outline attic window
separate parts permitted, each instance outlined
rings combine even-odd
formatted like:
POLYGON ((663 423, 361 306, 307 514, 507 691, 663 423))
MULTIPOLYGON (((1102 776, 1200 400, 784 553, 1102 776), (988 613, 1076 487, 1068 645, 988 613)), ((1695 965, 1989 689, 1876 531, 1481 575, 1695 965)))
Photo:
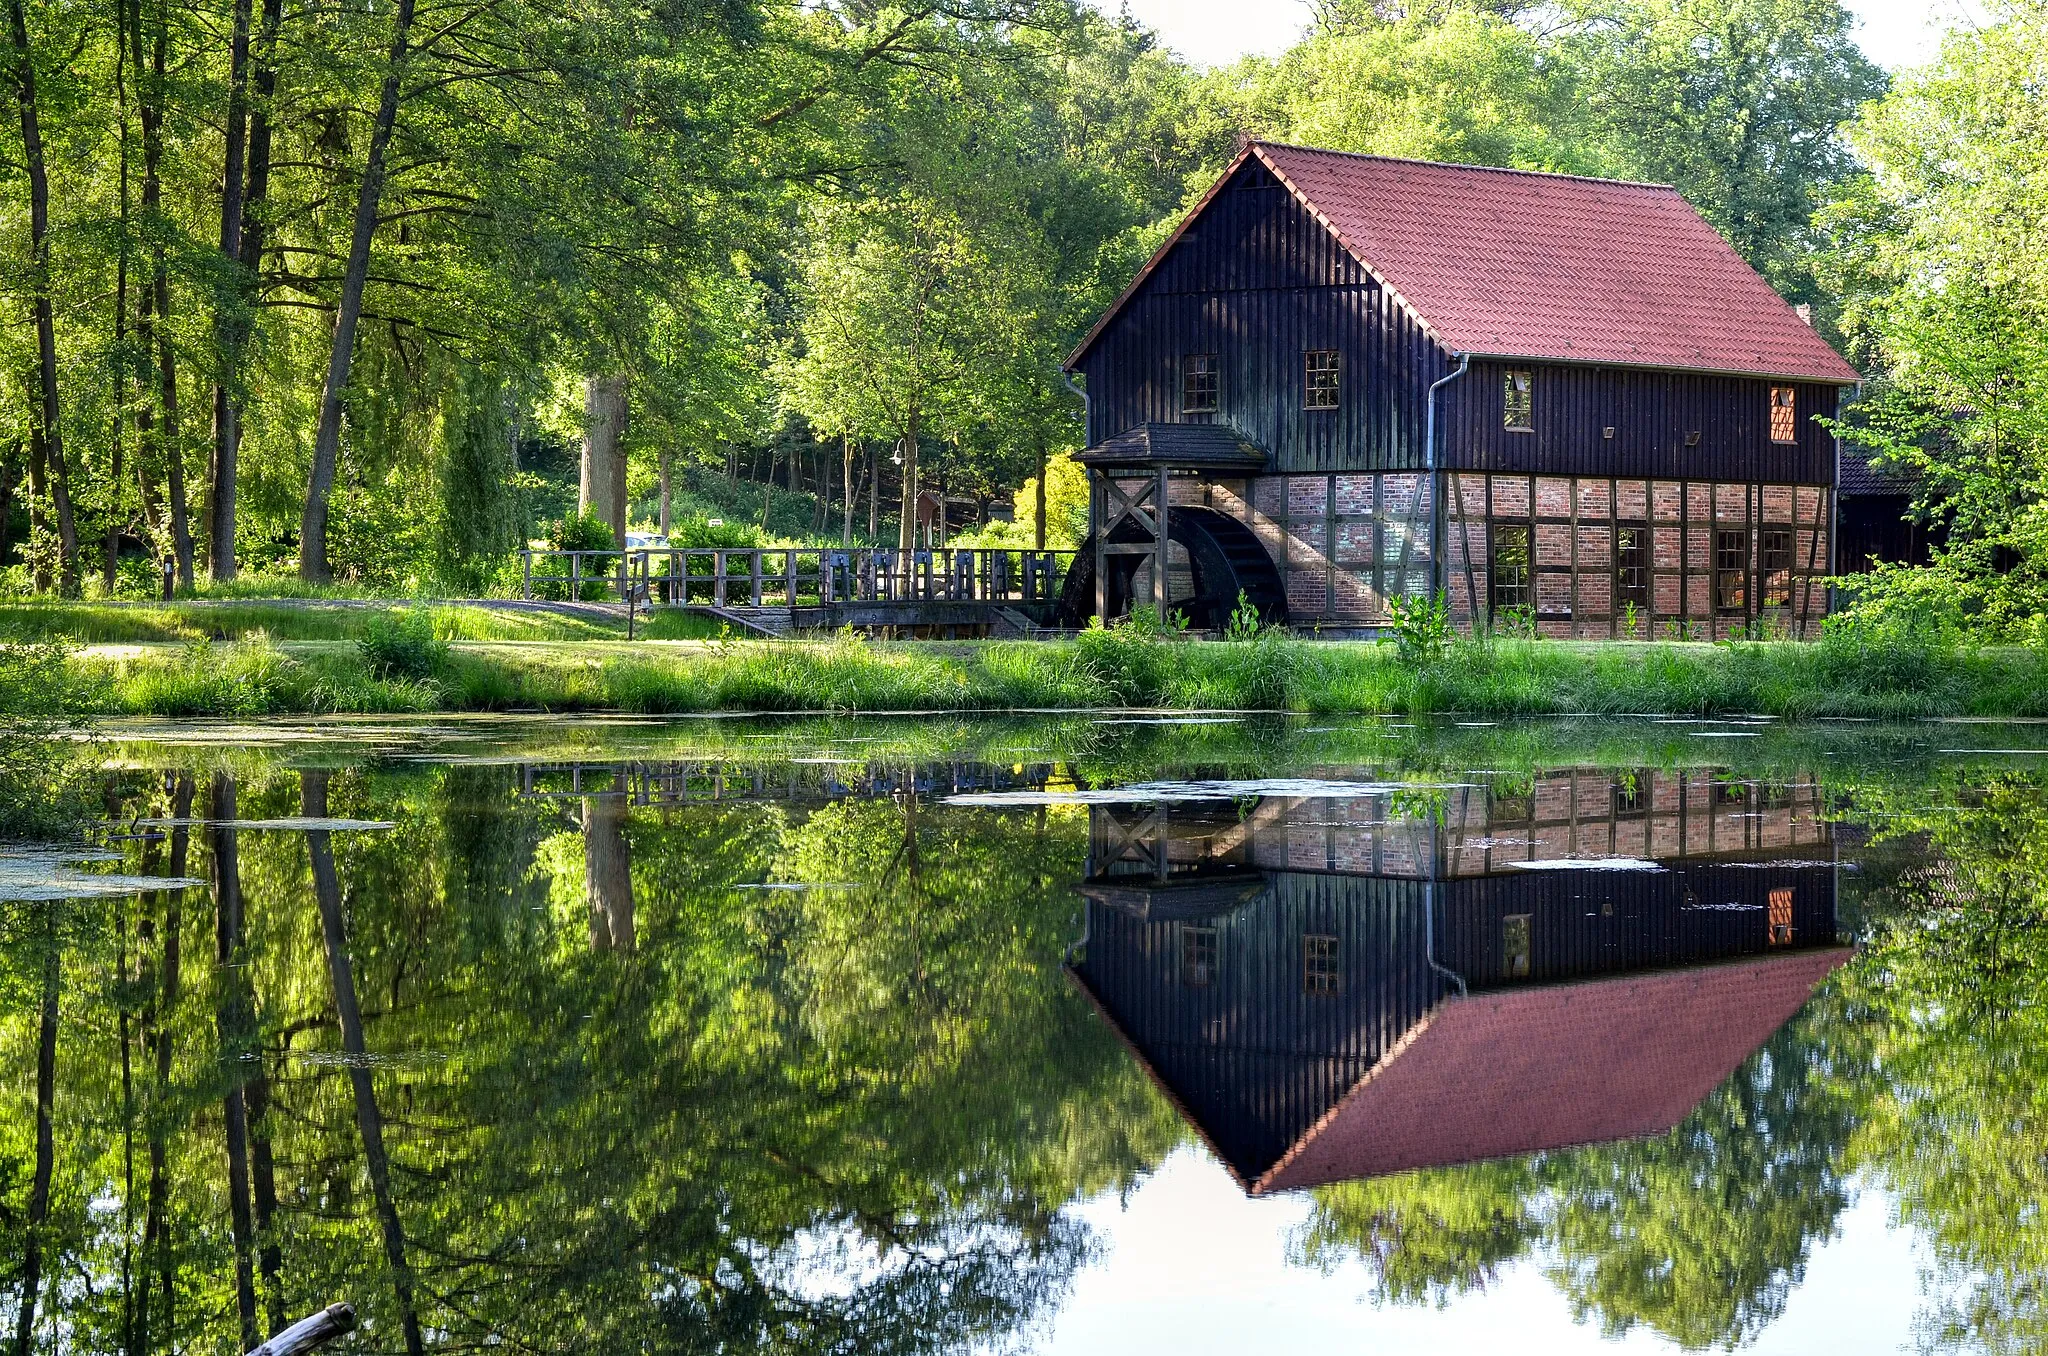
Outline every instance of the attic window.
POLYGON ((1511 369, 1506 372, 1504 388, 1504 426, 1510 431, 1532 431, 1533 397, 1533 375, 1530 369, 1511 369))
POLYGON ((1339 408, 1339 354, 1333 350, 1307 350, 1305 354, 1304 408, 1312 410, 1339 408))
POLYGON ((1779 386, 1771 389, 1770 429, 1772 443, 1796 443, 1796 397, 1794 388, 1779 386))
POLYGON ((1531 971, 1532 914, 1504 915, 1502 922, 1502 969, 1506 978, 1527 978, 1531 971))
POLYGON ((1187 413, 1213 413, 1219 409, 1219 368, 1217 356, 1213 354, 1190 354, 1183 359, 1183 393, 1182 412, 1187 413))
POLYGON ((1338 939, 1334 935, 1308 934, 1303 938, 1303 991, 1308 994, 1319 995, 1335 994, 1339 991, 1338 939))
POLYGON ((1182 930, 1182 977, 1185 984, 1192 987, 1206 987, 1214 983, 1217 971, 1217 932, 1214 927, 1186 926, 1182 930))

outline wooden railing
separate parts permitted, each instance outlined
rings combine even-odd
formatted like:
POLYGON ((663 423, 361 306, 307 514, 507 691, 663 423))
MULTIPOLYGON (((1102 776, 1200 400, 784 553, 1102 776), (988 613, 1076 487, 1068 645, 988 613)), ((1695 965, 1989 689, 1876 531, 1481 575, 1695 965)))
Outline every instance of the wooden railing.
POLYGON ((1074 552, 967 548, 900 550, 821 548, 634 548, 623 551, 551 551, 528 549, 521 551, 521 597, 528 598, 622 602, 631 596, 652 605, 741 606, 819 606, 838 603, 1043 603, 1055 601, 1074 552))

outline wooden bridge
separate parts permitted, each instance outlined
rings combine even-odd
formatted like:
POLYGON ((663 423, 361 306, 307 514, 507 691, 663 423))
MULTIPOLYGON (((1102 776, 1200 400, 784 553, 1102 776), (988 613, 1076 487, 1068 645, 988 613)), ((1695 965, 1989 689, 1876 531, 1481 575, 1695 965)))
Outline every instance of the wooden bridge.
POLYGON ((1058 624, 1061 587, 1074 552, 969 548, 906 550, 819 548, 689 548, 643 547, 617 551, 521 551, 521 593, 523 599, 627 603, 681 609, 719 618, 748 631, 773 636, 847 628, 917 637, 1023 636, 1058 624))

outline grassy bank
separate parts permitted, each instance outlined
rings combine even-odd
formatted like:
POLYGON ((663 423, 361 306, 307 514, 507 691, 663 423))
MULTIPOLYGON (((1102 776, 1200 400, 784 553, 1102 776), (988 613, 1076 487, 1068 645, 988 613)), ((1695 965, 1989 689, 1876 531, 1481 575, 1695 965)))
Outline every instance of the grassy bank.
POLYGON ((344 642, 240 642, 74 650, 69 662, 93 709, 108 714, 249 716, 292 713, 531 710, 675 713, 718 711, 908 711, 1134 707, 1506 716, 1568 713, 1765 714, 1788 717, 2048 716, 2048 653, 2017 649, 1961 650, 1907 643, 1737 644, 1460 643, 1432 664, 1403 664, 1390 646, 1302 641, 1273 636, 1246 643, 1192 643, 1097 631, 1071 641, 891 645, 847 639, 807 642, 514 644, 458 641, 412 674, 374 674, 361 646, 344 642))
MULTIPOLYGON (((445 640, 500 641, 567 641, 624 639, 625 622, 589 613, 500 605, 321 598, 271 600, 211 599, 150 603, 33 600, 0 602, 0 642, 60 640, 84 644, 151 644, 257 640, 290 641, 352 641, 362 639, 377 616, 416 613, 428 618, 435 632, 445 640)), ((669 612, 639 619, 649 637, 677 639, 716 636, 719 627, 699 617, 669 612)))

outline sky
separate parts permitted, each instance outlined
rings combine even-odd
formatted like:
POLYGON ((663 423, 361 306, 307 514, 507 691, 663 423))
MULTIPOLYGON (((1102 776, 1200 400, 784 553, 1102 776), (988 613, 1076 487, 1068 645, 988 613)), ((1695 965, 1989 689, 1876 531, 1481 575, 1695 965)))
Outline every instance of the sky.
MULTIPOLYGON (((1307 0, 1121 0, 1133 16, 1161 33, 1166 43, 1187 58, 1205 64, 1223 64, 1249 53, 1277 54, 1297 40, 1311 13, 1307 0)), ((1978 0, 1846 0, 1848 8, 1862 21, 1856 37, 1874 62, 1893 69, 1927 63, 1937 54, 1941 32, 1949 25, 1982 16, 1978 0)), ((1100 8, 1114 13, 1120 0, 1094 0, 1100 8)))

